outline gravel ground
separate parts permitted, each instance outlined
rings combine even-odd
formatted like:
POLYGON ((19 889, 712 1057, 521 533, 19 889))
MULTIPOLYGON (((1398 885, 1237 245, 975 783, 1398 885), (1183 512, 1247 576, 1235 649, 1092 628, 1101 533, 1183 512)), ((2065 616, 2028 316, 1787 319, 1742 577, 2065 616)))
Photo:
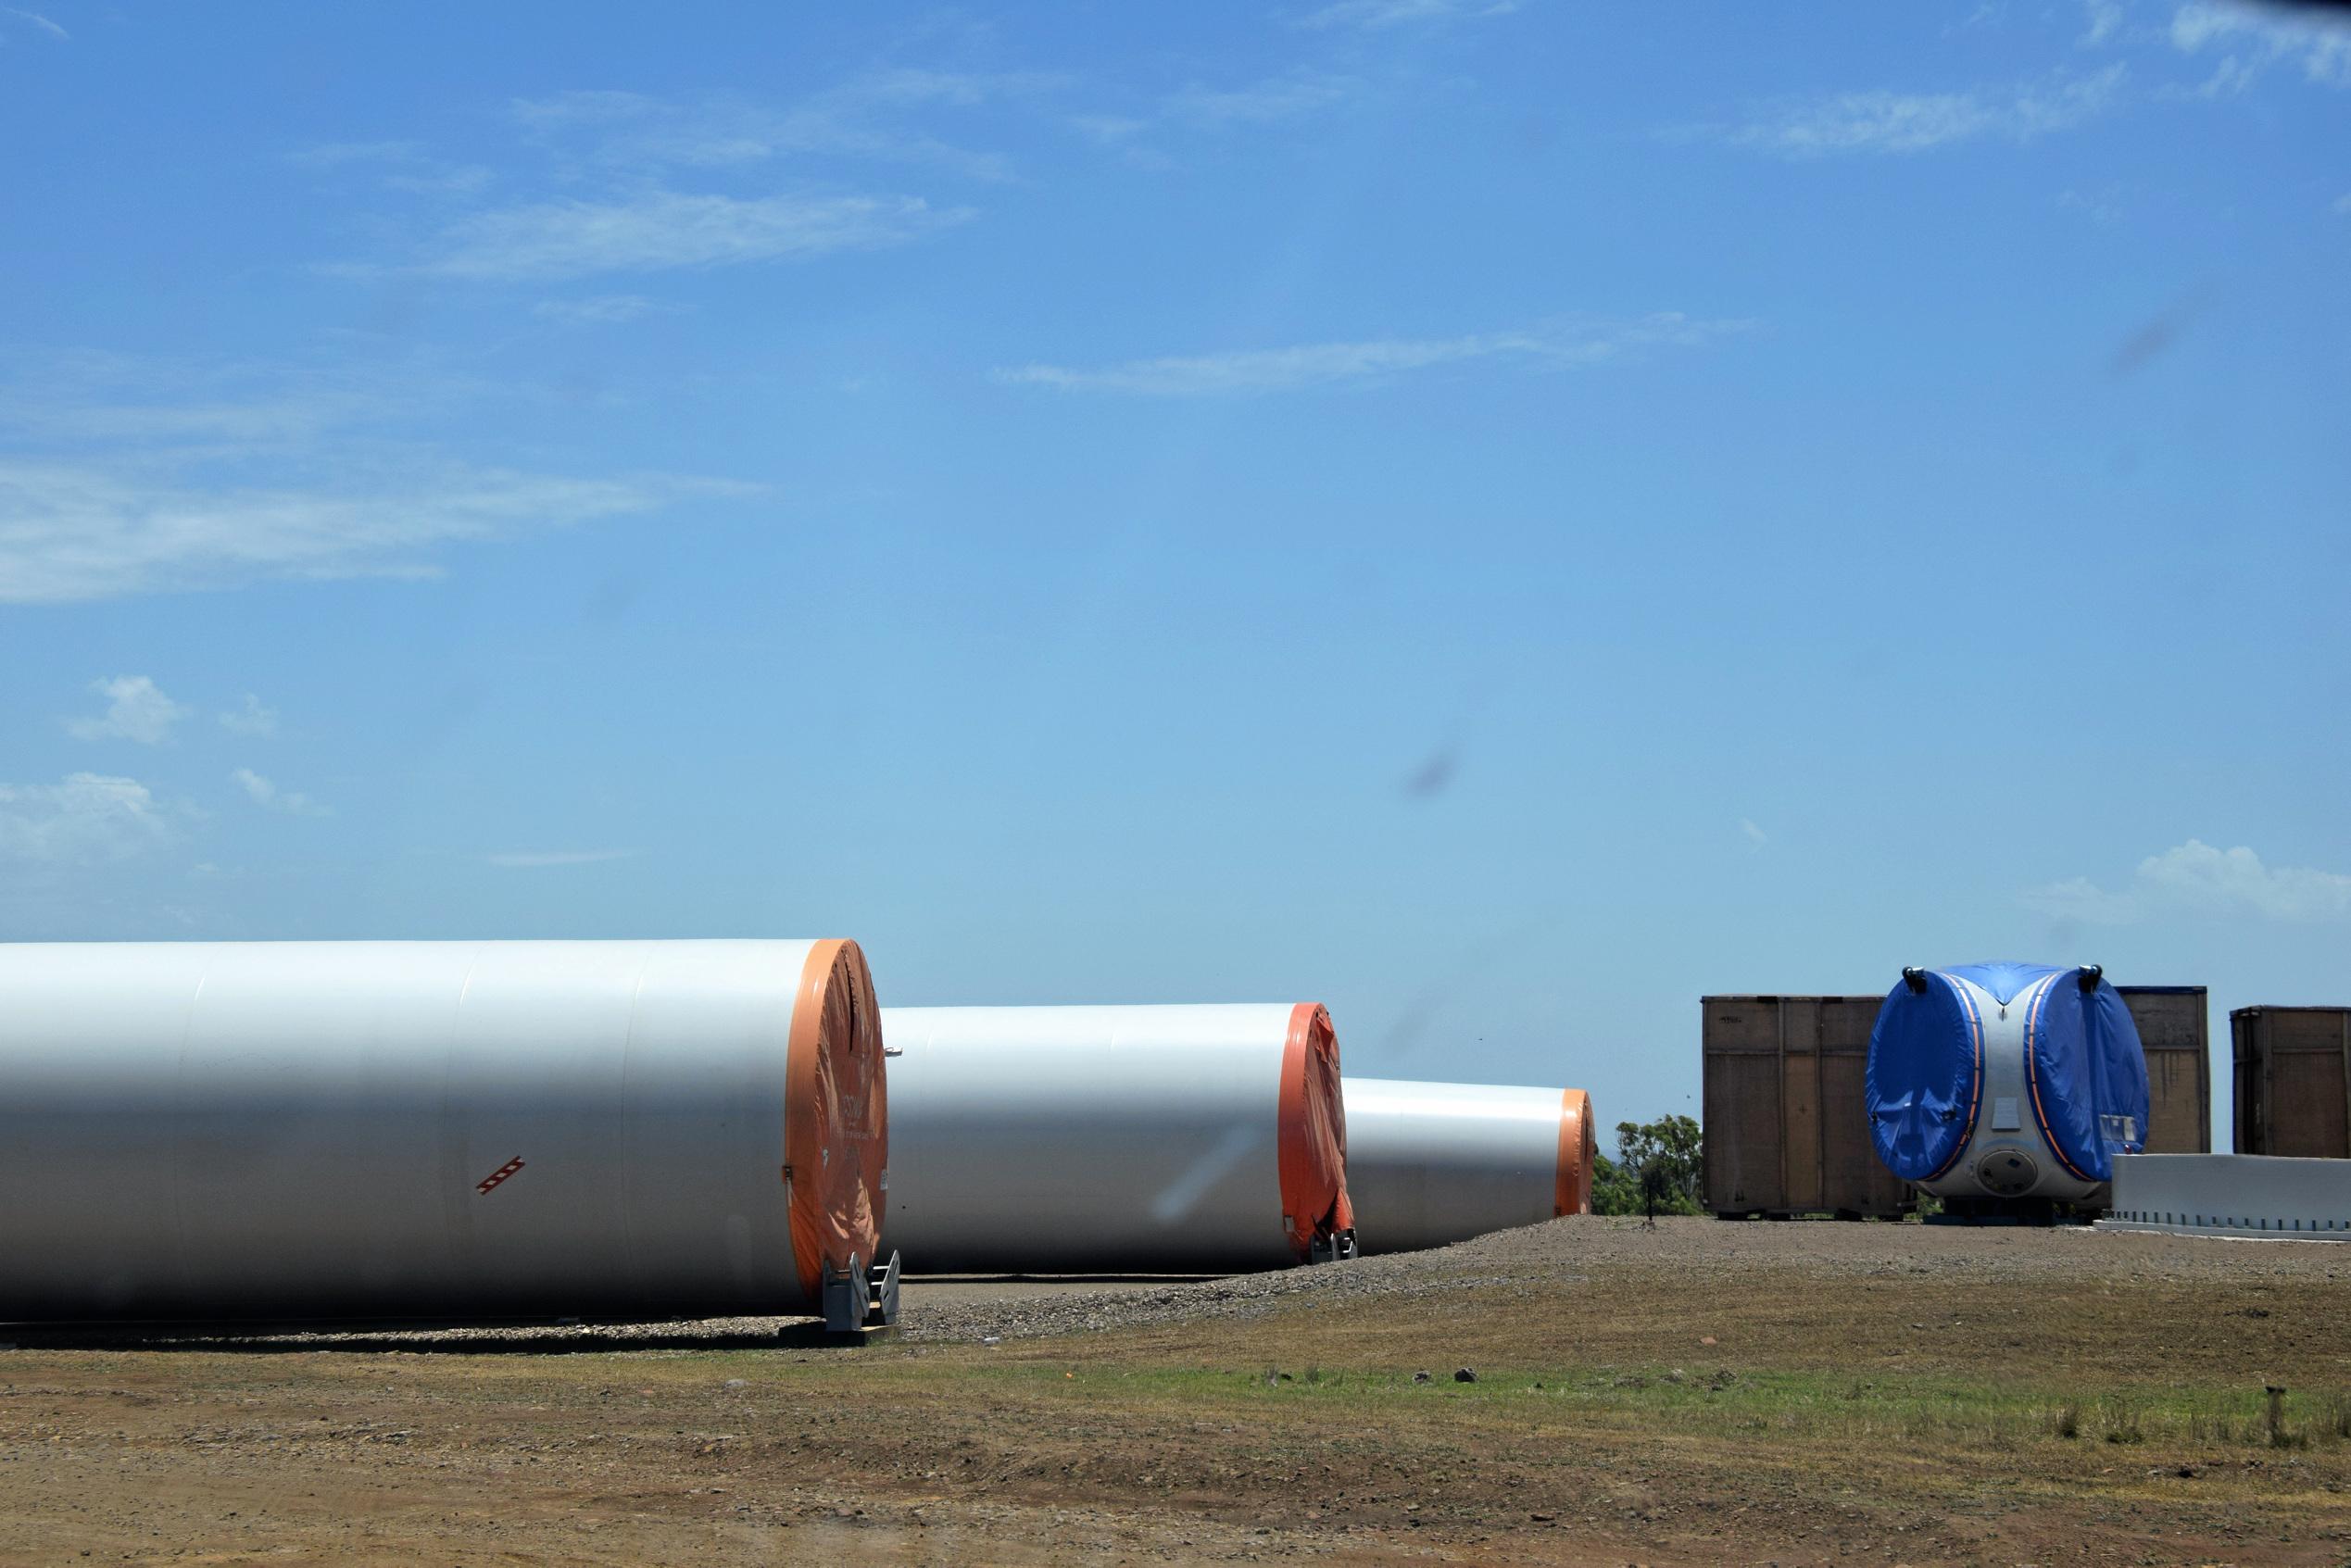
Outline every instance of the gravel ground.
MULTIPOLYGON (((1492 1235, 1444 1248, 1365 1259, 1345 1264, 1216 1278, 1140 1282, 1035 1278, 915 1278, 905 1284, 899 1335, 911 1342, 949 1342, 1087 1333, 1197 1320, 1251 1318, 1279 1309, 1420 1296, 1526 1283, 1601 1278, 1615 1269, 1702 1273, 1719 1290, 1745 1271, 1798 1271, 1815 1277, 1941 1276, 1954 1282, 2036 1279, 2125 1283, 2351 1278, 2351 1245, 2229 1239, 2078 1229, 1980 1228, 1911 1224, 1665 1220, 1653 1231, 1637 1221, 1586 1216, 1492 1235)), ((767 1348, 781 1336, 819 1342, 808 1319, 748 1317, 633 1324, 536 1325, 250 1334, 0 1327, 0 1341, 40 1347, 132 1348, 170 1341, 255 1349, 358 1349, 545 1352, 767 1348)))
POLYGON ((2227 1280, 2277 1277, 2351 1279, 2351 1244, 2249 1241, 2066 1227, 2044 1229, 1820 1222, 1741 1223, 1695 1218, 1664 1220, 1652 1231, 1635 1220, 1584 1216, 1495 1234, 1443 1248, 1360 1260, 1352 1263, 1139 1288, 1072 1290, 1036 1281, 1031 1292, 984 1298, 916 1282, 901 1317, 905 1337, 921 1340, 1026 1336, 1133 1327, 1192 1319, 1252 1317, 1275 1308, 1600 1276, 1619 1268, 1704 1273, 1717 1286, 1745 1270, 1769 1270, 1859 1278, 1927 1275, 1966 1280, 2227 1280))

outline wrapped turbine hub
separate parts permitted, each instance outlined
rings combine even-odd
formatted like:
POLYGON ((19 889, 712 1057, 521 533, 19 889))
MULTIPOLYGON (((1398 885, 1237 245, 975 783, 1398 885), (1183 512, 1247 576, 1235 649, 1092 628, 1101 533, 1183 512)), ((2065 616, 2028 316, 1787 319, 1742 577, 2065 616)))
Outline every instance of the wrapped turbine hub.
POLYGON ((2112 1156, 2143 1149, 2150 1098, 2144 1055, 2130 1010, 2098 970, 1993 962, 1938 971, 1908 970, 1882 1004, 1870 1041, 1866 1098, 1878 1157, 1897 1175, 1942 1198, 2095 1201, 2112 1177, 2112 1156))

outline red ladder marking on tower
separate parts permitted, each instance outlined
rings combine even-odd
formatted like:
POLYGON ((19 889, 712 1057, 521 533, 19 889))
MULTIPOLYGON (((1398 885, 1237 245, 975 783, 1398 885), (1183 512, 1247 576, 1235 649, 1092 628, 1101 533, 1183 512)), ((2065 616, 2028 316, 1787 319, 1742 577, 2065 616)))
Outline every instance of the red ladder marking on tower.
POLYGON ((477 1185, 477 1193, 485 1196, 499 1185, 523 1168, 524 1160, 520 1157, 515 1157, 477 1185))

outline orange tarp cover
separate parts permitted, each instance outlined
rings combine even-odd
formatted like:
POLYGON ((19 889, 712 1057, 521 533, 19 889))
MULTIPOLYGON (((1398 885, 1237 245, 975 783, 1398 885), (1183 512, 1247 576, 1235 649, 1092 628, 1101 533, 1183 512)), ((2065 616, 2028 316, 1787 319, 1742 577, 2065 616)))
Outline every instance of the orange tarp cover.
POLYGON ((1554 1193, 1554 1215, 1562 1216, 1590 1212, 1596 1139, 1588 1093, 1573 1088, 1563 1090, 1554 1193))
POLYGON ((799 1284, 810 1301, 820 1301, 824 1267, 846 1271, 851 1255, 873 1266, 879 1239, 880 1185, 886 1163, 886 1082, 879 1012, 865 959, 853 940, 817 942, 803 967, 789 1032, 786 1079, 785 1174, 792 1249, 799 1284))
POLYGON ((1321 1004, 1301 1002, 1292 1009, 1283 1059, 1278 1105, 1278 1174, 1282 1210, 1292 1245, 1301 1259, 1308 1256, 1314 1240, 1354 1226, 1345 1180, 1345 1127, 1338 1043, 1330 1015, 1321 1004))

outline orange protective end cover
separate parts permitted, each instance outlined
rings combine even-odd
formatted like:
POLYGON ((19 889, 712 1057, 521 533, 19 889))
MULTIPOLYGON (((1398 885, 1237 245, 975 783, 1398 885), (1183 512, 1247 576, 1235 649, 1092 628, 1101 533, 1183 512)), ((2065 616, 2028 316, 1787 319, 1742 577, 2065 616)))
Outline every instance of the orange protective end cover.
POLYGON ((1339 1051, 1334 1026, 1326 1009, 1316 1003, 1299 1003, 1292 1009, 1283 1059, 1278 1106, 1278 1171, 1281 1204, 1294 1248, 1301 1259, 1308 1256, 1314 1238, 1353 1227, 1353 1218, 1346 1188, 1345 1128, 1339 1051))
POLYGON ((790 1236, 799 1285, 810 1300, 820 1300, 824 1265, 845 1270, 852 1253, 869 1266, 875 1262, 881 1211, 880 1185, 886 1164, 886 1081, 878 1008, 863 953, 854 941, 831 940, 816 943, 803 967, 790 1026, 786 1071, 786 1144, 790 1236))
POLYGON ((1563 1091, 1554 1190, 1554 1216, 1589 1213, 1597 1139, 1588 1096, 1584 1091, 1571 1088, 1563 1091))

